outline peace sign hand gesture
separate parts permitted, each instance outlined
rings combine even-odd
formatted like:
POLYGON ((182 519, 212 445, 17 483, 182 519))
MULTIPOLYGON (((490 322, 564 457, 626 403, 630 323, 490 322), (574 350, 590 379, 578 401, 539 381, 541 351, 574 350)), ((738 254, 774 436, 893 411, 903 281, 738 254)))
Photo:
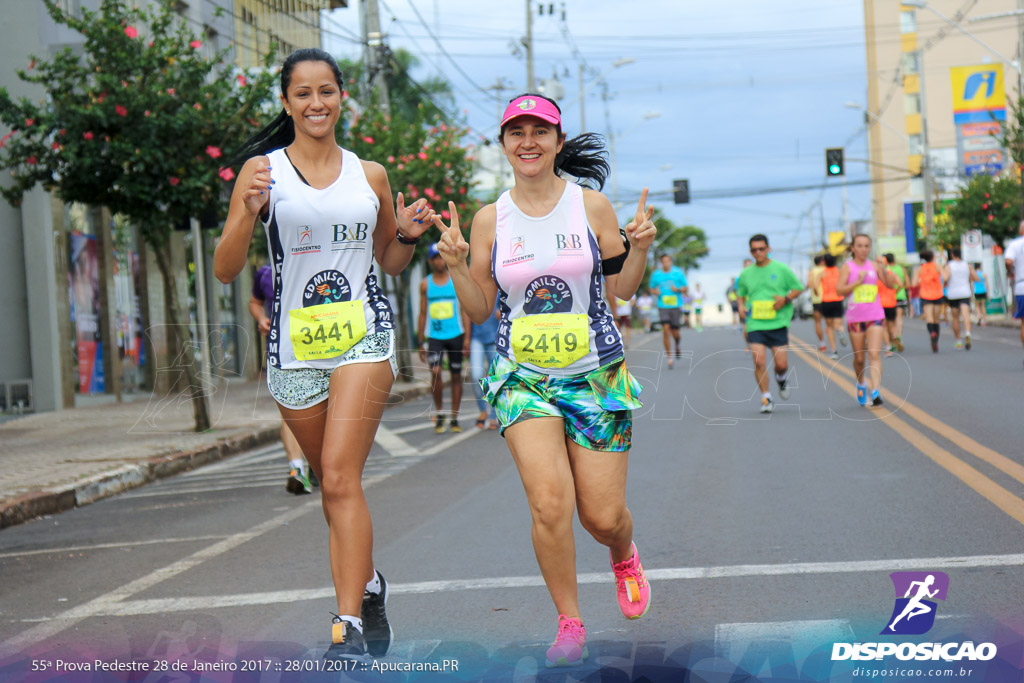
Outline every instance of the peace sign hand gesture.
POLYGON ((653 243, 657 234, 657 228, 651 219, 654 213, 654 207, 647 207, 648 188, 643 188, 635 215, 625 229, 627 238, 632 247, 647 250, 653 243))
POLYGON ((403 193, 399 192, 397 198, 396 218, 399 230, 403 236, 412 239, 418 238, 425 232, 435 216, 434 211, 427 206, 427 200, 423 197, 406 208, 403 193))
POLYGON ((438 244, 438 250, 446 264, 450 269, 466 262, 468 258, 470 247, 463 237, 460 228, 458 212, 454 202, 448 202, 451 219, 451 225, 446 227, 440 217, 436 215, 433 216, 433 223, 441 231, 441 238, 438 244))

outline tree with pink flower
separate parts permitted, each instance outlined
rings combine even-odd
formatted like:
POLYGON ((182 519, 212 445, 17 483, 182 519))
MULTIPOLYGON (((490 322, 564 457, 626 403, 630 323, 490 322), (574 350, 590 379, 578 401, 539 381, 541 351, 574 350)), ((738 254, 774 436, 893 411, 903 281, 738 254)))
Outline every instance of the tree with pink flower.
MULTIPOLYGON (((41 103, 15 99, 0 88, 0 120, 11 132, 0 147, 0 167, 11 179, 0 191, 7 201, 18 206, 26 192, 39 185, 58 194, 62 201, 104 206, 136 223, 145 242, 153 251, 164 282, 168 327, 175 334, 183 317, 179 304, 168 244, 172 229, 192 216, 224 212, 231 169, 224 169, 221 151, 237 146, 262 124, 262 104, 272 98, 272 68, 237 80, 224 52, 209 58, 199 48, 201 43, 168 3, 140 3, 140 8, 120 0, 100 0, 98 11, 83 7, 71 15, 53 0, 42 0, 54 22, 84 35, 82 55, 68 50, 48 59, 30 56, 29 68, 17 71, 21 80, 40 85, 49 96, 41 103)), ((210 428, 210 420, 193 365, 187 365, 197 431, 210 428)), ((170 339, 170 349, 182 348, 188 339, 170 339)), ((274 65, 273 54, 267 56, 266 67, 274 65)))

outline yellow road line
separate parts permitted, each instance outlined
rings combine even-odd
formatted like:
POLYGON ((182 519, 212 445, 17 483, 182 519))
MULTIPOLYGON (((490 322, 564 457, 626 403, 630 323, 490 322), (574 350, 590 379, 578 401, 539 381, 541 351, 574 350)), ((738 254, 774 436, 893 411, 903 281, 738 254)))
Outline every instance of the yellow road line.
MULTIPOLYGON (((891 428, 923 454, 951 473, 1016 521, 1024 525, 1024 501, 997 483, 934 442, 918 430, 894 415, 890 414, 879 418, 880 422, 891 428)), ((791 350, 826 377, 818 358, 799 348, 791 346, 791 350)), ((840 389, 851 396, 856 397, 855 385, 835 376, 827 378, 840 389)))
MULTIPOLYGON (((903 397, 897 396, 883 387, 881 393, 884 399, 892 405, 898 405, 899 409, 925 427, 935 432, 955 444, 960 448, 1001 471, 1019 482, 1024 484, 1024 466, 1002 454, 980 443, 910 403, 903 397)), ((856 379, 852 369, 838 363, 833 363, 835 368, 852 379, 856 379)), ((806 343, 798 339, 802 343, 806 343)))

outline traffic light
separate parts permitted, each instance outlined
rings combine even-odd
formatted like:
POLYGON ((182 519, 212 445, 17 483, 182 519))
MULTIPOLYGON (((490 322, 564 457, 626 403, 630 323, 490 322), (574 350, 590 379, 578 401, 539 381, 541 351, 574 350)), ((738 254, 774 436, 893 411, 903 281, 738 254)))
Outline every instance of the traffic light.
POLYGON ((690 196, 689 192, 688 179, 677 179, 673 181, 673 195, 675 204, 685 204, 690 202, 690 196))
POLYGON ((826 150, 826 172, 827 176, 838 176, 845 175, 844 162, 844 148, 830 148, 826 150))

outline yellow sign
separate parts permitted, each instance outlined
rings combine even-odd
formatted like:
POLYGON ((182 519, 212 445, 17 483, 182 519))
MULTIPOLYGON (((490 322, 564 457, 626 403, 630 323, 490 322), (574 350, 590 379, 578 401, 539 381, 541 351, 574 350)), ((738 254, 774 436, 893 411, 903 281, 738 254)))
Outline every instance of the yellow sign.
POLYGON ((1001 63, 989 64, 951 68, 952 90, 952 106, 954 113, 1000 109, 1004 109, 1006 105, 1003 68, 1001 63))
POLYGON ((834 256, 841 256, 846 250, 846 245, 845 243, 846 235, 845 231, 833 231, 828 234, 829 243, 828 252, 834 256))

